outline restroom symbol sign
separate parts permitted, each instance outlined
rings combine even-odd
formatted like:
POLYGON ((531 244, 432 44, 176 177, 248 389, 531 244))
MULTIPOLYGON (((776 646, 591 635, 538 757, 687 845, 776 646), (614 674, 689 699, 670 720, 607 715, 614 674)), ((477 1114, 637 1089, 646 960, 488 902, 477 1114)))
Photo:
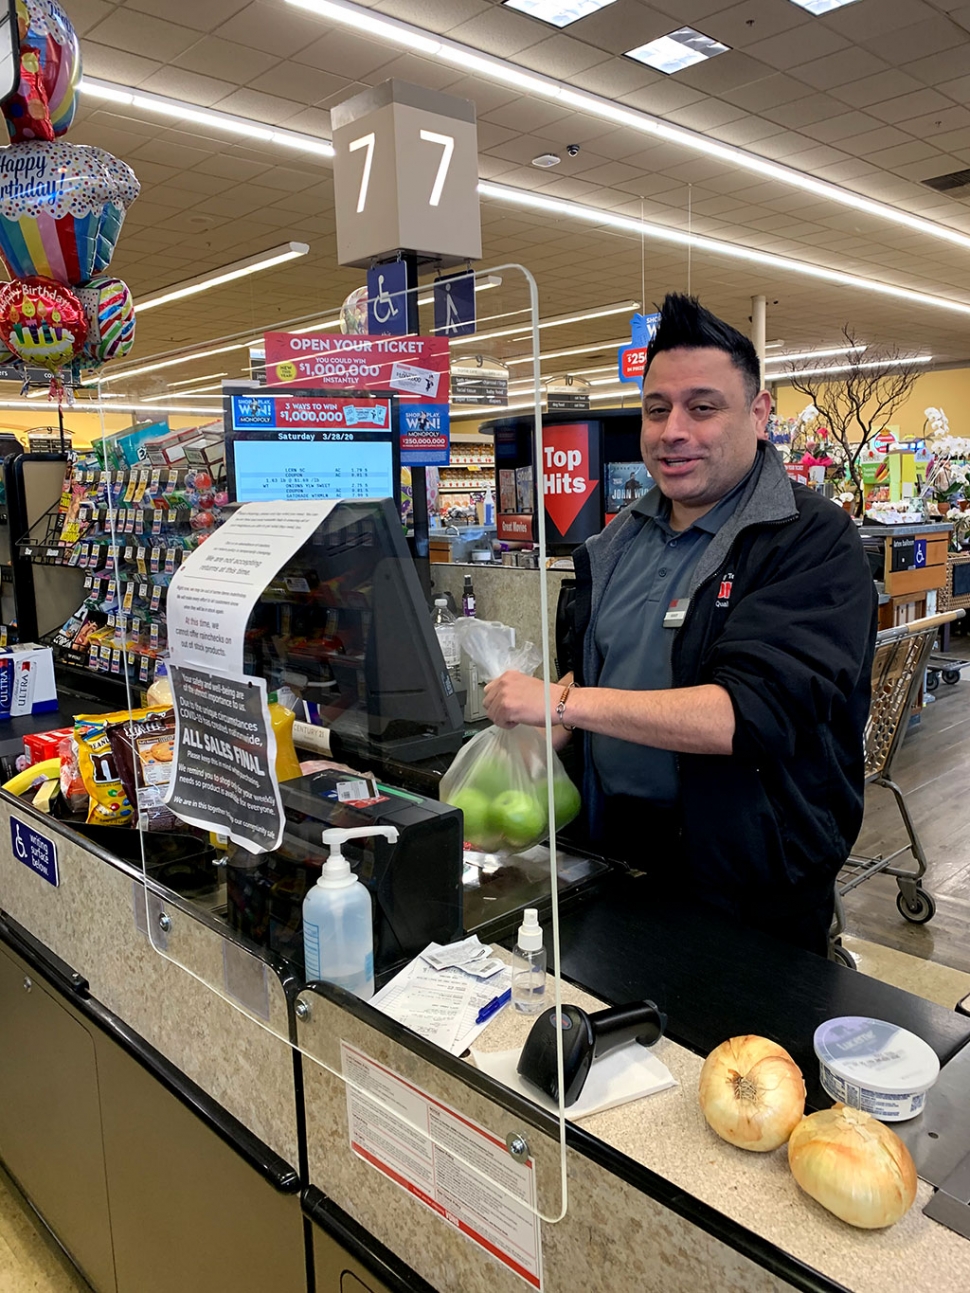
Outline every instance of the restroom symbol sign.
POLYGON ((438 335, 453 337, 472 334, 476 331, 475 276, 471 273, 465 272, 437 279, 433 286, 434 320, 434 332, 438 335))

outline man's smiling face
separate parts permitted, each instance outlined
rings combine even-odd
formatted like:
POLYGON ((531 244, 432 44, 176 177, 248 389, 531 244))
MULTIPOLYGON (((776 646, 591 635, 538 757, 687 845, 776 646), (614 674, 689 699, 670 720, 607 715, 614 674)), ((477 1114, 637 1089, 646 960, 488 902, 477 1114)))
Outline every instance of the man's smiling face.
POLYGON ((649 473, 672 504, 672 517, 688 524, 703 515, 738 484, 753 464, 759 436, 764 432, 770 410, 770 397, 764 390, 751 399, 744 375, 724 350, 706 347, 673 349, 656 354, 644 378, 641 453, 649 473))

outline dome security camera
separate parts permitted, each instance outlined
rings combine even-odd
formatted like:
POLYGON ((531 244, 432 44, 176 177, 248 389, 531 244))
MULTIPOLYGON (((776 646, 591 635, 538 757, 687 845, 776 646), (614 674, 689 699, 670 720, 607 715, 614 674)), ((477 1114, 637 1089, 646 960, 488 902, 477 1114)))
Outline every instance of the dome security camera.
POLYGON ((580 145, 576 144, 569 144, 566 149, 567 154, 571 157, 574 157, 578 155, 580 151, 580 145))

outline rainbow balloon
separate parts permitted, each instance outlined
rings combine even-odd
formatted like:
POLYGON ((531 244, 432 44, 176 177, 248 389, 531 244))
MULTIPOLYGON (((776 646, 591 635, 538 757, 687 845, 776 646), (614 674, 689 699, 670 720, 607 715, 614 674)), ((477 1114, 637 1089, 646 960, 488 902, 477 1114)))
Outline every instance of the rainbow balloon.
POLYGON ((100 277, 77 289, 76 294, 84 310, 88 325, 87 337, 79 359, 83 368, 97 367, 111 360, 124 358, 133 346, 135 334, 135 309, 131 292, 122 280, 110 277, 100 277))
POLYGON ((74 120, 77 104, 76 90, 83 71, 79 41, 72 24, 57 0, 17 0, 21 50, 29 48, 37 51, 41 76, 47 95, 51 121, 56 137, 65 134, 74 120))
POLYGON ((131 167, 100 148, 55 141, 18 143, 0 150, 0 257, 12 278, 47 277, 71 287, 86 284, 109 265, 128 207, 137 197, 141 187, 131 167))

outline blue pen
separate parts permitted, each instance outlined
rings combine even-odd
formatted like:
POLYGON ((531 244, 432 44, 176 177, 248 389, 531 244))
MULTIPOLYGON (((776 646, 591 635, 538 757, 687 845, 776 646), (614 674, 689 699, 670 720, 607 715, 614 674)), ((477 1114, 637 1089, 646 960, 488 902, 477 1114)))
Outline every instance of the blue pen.
POLYGON ((480 1009, 476 1018, 476 1026, 486 1022, 510 1001, 511 997, 511 987, 504 992, 490 1001, 480 1009))

